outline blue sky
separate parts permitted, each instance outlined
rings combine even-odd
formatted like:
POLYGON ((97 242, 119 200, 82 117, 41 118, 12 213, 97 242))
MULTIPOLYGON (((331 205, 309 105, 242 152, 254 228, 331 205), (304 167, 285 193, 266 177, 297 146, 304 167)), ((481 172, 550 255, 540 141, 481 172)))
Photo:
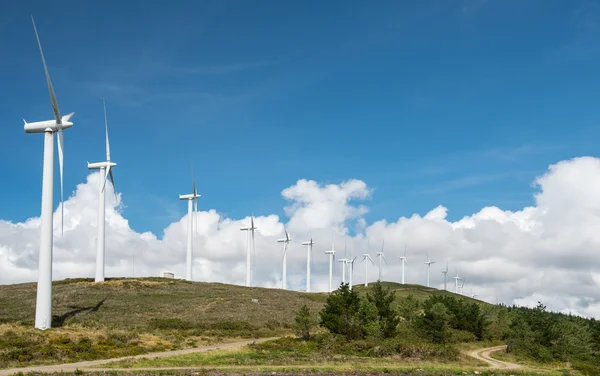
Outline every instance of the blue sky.
POLYGON ((21 117, 29 121, 48 120, 52 114, 29 14, 35 17, 62 113, 75 112, 74 127, 65 132, 65 192, 71 192, 89 173, 85 164, 103 159, 102 97, 106 97, 117 188, 126 206, 123 214, 135 230, 162 233, 162 228, 183 215, 187 207, 176 195, 190 192, 190 160, 194 164, 203 209, 212 208, 237 219, 250 213, 283 215, 280 191, 303 177, 330 184, 357 177, 374 189, 367 221, 424 213, 440 204, 448 207, 450 220, 470 214, 489 204, 513 211, 533 203, 531 182, 552 163, 577 156, 597 155, 600 113, 600 3, 596 1, 351 1, 148 1, 54 1, 1 1, 0 5, 0 118, 2 125, 0 218, 17 222, 39 214, 43 136, 24 134, 21 117))

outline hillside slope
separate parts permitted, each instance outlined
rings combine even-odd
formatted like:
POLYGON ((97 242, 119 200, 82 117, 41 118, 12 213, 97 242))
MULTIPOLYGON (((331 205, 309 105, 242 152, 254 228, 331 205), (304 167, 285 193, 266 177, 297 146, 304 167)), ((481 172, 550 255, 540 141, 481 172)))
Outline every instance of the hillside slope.
MULTIPOLYGON (((129 330, 134 329, 141 332, 156 329, 187 329, 192 328, 230 332, 243 332, 267 329, 266 335, 273 335, 273 330, 289 328, 293 322, 295 313, 302 304, 307 304, 315 313, 322 307, 327 297, 327 293, 308 293, 262 288, 254 288, 216 283, 189 282, 181 280, 157 278, 142 278, 138 279, 111 279, 98 285, 91 279, 70 279, 54 282, 53 293, 53 327, 76 325, 98 328, 104 327, 129 330)), ((36 283, 0 286, 0 322, 32 326, 35 312, 36 283)), ((442 294, 454 295, 453 293, 417 285, 402 285, 397 283, 383 282, 396 291, 398 297, 413 295, 420 298, 442 294)), ((357 291, 364 292, 369 288, 356 286, 357 291)))

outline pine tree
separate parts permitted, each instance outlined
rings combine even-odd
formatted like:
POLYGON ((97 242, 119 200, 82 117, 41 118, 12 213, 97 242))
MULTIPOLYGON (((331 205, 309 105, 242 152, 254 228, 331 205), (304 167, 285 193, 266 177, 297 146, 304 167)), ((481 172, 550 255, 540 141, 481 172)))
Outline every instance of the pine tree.
POLYGON ((397 311, 392 306, 395 299, 395 292, 389 288, 384 288, 380 281, 377 281, 373 286, 372 290, 367 295, 368 301, 374 304, 377 309, 377 317, 383 338, 389 338, 394 336, 396 332, 396 329, 399 323, 399 319, 397 311))

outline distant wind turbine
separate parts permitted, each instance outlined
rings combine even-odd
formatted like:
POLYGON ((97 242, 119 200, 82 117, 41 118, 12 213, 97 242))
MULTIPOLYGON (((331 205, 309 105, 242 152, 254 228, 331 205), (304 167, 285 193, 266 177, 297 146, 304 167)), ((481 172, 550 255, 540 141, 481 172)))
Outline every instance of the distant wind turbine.
POLYGON ((44 133, 43 175, 42 182, 42 195, 41 202, 39 258, 35 321, 35 328, 44 330, 51 327, 52 317, 52 274, 53 252, 53 203, 54 157, 54 134, 57 133, 57 135, 61 197, 61 234, 64 228, 63 151, 63 130, 70 128, 74 125, 70 120, 74 114, 74 112, 61 117, 57 100, 46 63, 36 26, 32 15, 32 22, 42 61, 54 116, 53 120, 28 123, 24 120, 24 129, 26 133, 44 133))
POLYGON ((474 294, 473 291, 472 287, 470 290, 471 294, 470 293, 471 298, 475 299, 476 296, 478 296, 478 294, 474 294))
POLYGON ((455 277, 452 278, 455 280, 455 293, 458 294, 458 286, 459 286, 458 282, 461 278, 459 277, 458 270, 457 273, 455 277))
POLYGON ((447 290, 447 282, 448 266, 448 261, 446 267, 446 268, 442 273, 444 276, 444 290, 447 290))
POLYGON ((383 259, 387 266, 387 260, 385 259, 384 252, 384 240, 382 243, 382 248, 381 252, 378 252, 376 257, 380 258, 379 259, 379 271, 378 280, 381 281, 382 279, 382 262, 381 264, 382 259, 383 259))
POLYGON ((344 258, 337 260, 341 263, 342 271, 342 283, 346 283, 346 278, 345 280, 346 274, 346 267, 348 263, 349 260, 347 256, 347 245, 345 241, 344 246, 344 258))
POLYGON ((251 216, 251 223, 250 227, 241 228, 240 231, 247 231, 247 241, 246 264, 246 286, 249 287, 251 286, 251 276, 252 272, 251 265, 251 253, 255 253, 255 231, 257 228, 254 224, 253 213, 251 216))
POLYGON ((100 175, 99 206, 98 210, 97 225, 97 238, 96 261, 96 265, 95 282, 104 282, 105 276, 105 187, 109 176, 114 188, 114 180, 112 168, 116 166, 116 163, 111 162, 111 158, 107 124, 106 105, 103 100, 104 108, 104 116, 106 140, 106 162, 88 163, 88 169, 100 169, 100 175))
POLYGON ((310 241, 306 242, 303 242, 302 245, 307 245, 307 267, 306 288, 306 292, 310 292, 311 280, 310 282, 311 268, 311 259, 312 247, 315 243, 313 242, 312 235, 310 241))
POLYGON ((350 265, 349 276, 349 289, 352 290, 353 286, 353 271, 354 263, 357 257, 355 256, 352 260, 348 260, 347 263, 348 264, 350 265))
POLYGON ((371 254, 366 253, 361 255, 363 256, 362 262, 365 262, 365 279, 364 286, 367 287, 368 287, 368 265, 369 265, 368 261, 370 261, 375 267, 375 265, 370 255, 371 254))
POLYGON ((283 243, 283 251, 282 272, 282 289, 287 290, 286 275, 287 272, 286 269, 287 268, 286 263, 288 245, 291 241, 292 240, 288 231, 284 228, 285 236, 285 238, 279 239, 276 241, 283 243))
POLYGON ((192 193, 184 195, 179 195, 179 200, 188 200, 188 230, 187 239, 186 262, 186 275, 185 279, 188 281, 192 281, 193 248, 194 222, 195 213, 197 213, 197 200, 200 196, 197 192, 194 176, 193 169, 192 171, 192 193))
POLYGON ((336 251, 335 252, 334 242, 332 242, 332 246, 331 250, 327 251, 324 253, 329 255, 329 291, 331 294, 332 290, 332 284, 333 268, 333 264, 335 259, 335 255, 336 251))
POLYGON ((402 266, 402 284, 405 284, 405 264, 407 264, 407 253, 406 246, 405 244, 405 249, 404 256, 399 257, 400 262, 401 260, 402 266))
POLYGON ((428 254, 426 251, 427 261, 424 263, 428 266, 427 271, 427 287, 430 287, 430 270, 431 264, 435 263, 435 261, 430 261, 429 256, 428 258, 428 254))
POLYGON ((459 285, 460 290, 460 294, 463 295, 464 295, 464 285, 466 281, 465 279, 462 279, 462 282, 460 286, 459 285))

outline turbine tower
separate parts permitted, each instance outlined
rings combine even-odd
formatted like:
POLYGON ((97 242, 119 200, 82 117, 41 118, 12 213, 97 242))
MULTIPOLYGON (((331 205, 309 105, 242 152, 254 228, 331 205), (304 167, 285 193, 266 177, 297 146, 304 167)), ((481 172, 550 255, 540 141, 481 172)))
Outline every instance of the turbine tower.
POLYGON ((473 291, 472 287, 470 290, 471 294, 470 293, 471 298, 475 299, 476 296, 478 296, 478 294, 474 294, 473 291))
POLYGON ((311 286, 310 278, 310 274, 311 270, 310 269, 311 263, 311 259, 312 247, 315 243, 313 241, 312 236, 309 242, 303 242, 302 245, 307 245, 307 267, 306 288, 306 292, 310 292, 310 284, 311 286))
POLYGON ((406 250, 406 246, 405 244, 405 249, 404 256, 399 257, 400 262, 401 260, 402 268, 402 284, 405 284, 405 264, 407 264, 406 250))
POLYGON ((366 261, 370 261, 373 265, 375 265, 372 259, 368 253, 364 253, 366 254, 362 254, 363 258, 363 259, 360 261, 365 262, 365 279, 364 286, 367 287, 368 287, 368 262, 366 261))
POLYGON ((40 220, 40 240, 35 322, 35 328, 44 330, 51 327, 52 317, 52 272, 53 250, 53 201, 54 155, 54 134, 57 133, 57 135, 61 197, 61 233, 64 227, 63 178, 63 130, 73 126, 71 119, 74 113, 61 116, 37 30, 33 17, 32 22, 42 61, 54 116, 53 120, 28 123, 24 120, 24 129, 26 133, 44 133, 44 148, 41 211, 40 220))
POLYGON ((446 268, 442 273, 444 276, 444 290, 448 291, 447 290, 447 282, 448 266, 448 261, 446 267, 446 268))
POLYGON ((339 260, 337 260, 341 263, 342 269, 342 283, 345 283, 346 281, 345 276, 346 278, 346 267, 348 263, 349 259, 347 257, 347 244, 345 241, 344 248, 344 258, 339 260))
POLYGON ((292 240, 288 231, 284 228, 285 236, 285 238, 276 240, 279 241, 277 242, 283 243, 283 250, 282 281, 282 289, 286 290, 287 289, 286 276, 286 257, 287 253, 288 245, 291 241, 292 240))
POLYGON ((382 248, 381 252, 378 252, 376 257, 380 258, 379 259, 379 271, 378 280, 381 281, 382 275, 382 262, 381 264, 382 258, 386 264, 387 266, 387 261, 384 255, 384 240, 382 243, 382 248))
POLYGON ((254 241, 255 237, 255 230, 258 228, 254 224, 253 214, 251 217, 251 223, 250 227, 241 228, 240 231, 247 231, 247 242, 246 265, 246 287, 250 287, 251 283, 251 250, 253 254, 255 251, 255 245, 254 241))
MULTIPOLYGON (((331 294, 332 290, 332 284, 333 268, 333 264, 335 259, 335 255, 336 251, 335 252, 334 242, 332 242, 332 246, 331 250, 327 251, 324 253, 329 255, 329 291, 331 294)), ((344 277, 345 279, 345 274, 344 277)))
POLYGON ((350 265, 349 276, 349 289, 352 290, 353 286, 353 271, 354 263, 357 257, 355 256, 352 260, 348 260, 346 263, 350 265))
POLYGON ((88 163, 88 169, 93 170, 100 169, 100 180, 99 201, 97 225, 97 238, 96 261, 96 265, 95 282, 104 282, 105 276, 105 187, 109 176, 114 188, 114 180, 112 168, 116 166, 116 163, 110 161, 110 148, 108 134, 106 107, 105 103, 103 100, 104 111, 106 154, 106 162, 88 163))
POLYGON ((460 294, 463 295, 464 295, 464 289, 465 279, 461 279, 462 281, 461 285, 459 286, 460 290, 460 294))
POLYGON ((188 200, 188 228, 187 241, 186 264, 186 275, 185 279, 188 281, 192 281, 192 263, 193 257, 192 253, 193 245, 193 241, 194 217, 197 212, 197 200, 200 196, 197 192, 193 171, 192 172, 192 193, 184 195, 179 195, 179 200, 188 200))
POLYGON ((428 255, 426 251, 427 261, 424 263, 428 266, 427 271, 427 287, 430 287, 430 268, 431 264, 435 263, 435 261, 430 261, 428 255))

